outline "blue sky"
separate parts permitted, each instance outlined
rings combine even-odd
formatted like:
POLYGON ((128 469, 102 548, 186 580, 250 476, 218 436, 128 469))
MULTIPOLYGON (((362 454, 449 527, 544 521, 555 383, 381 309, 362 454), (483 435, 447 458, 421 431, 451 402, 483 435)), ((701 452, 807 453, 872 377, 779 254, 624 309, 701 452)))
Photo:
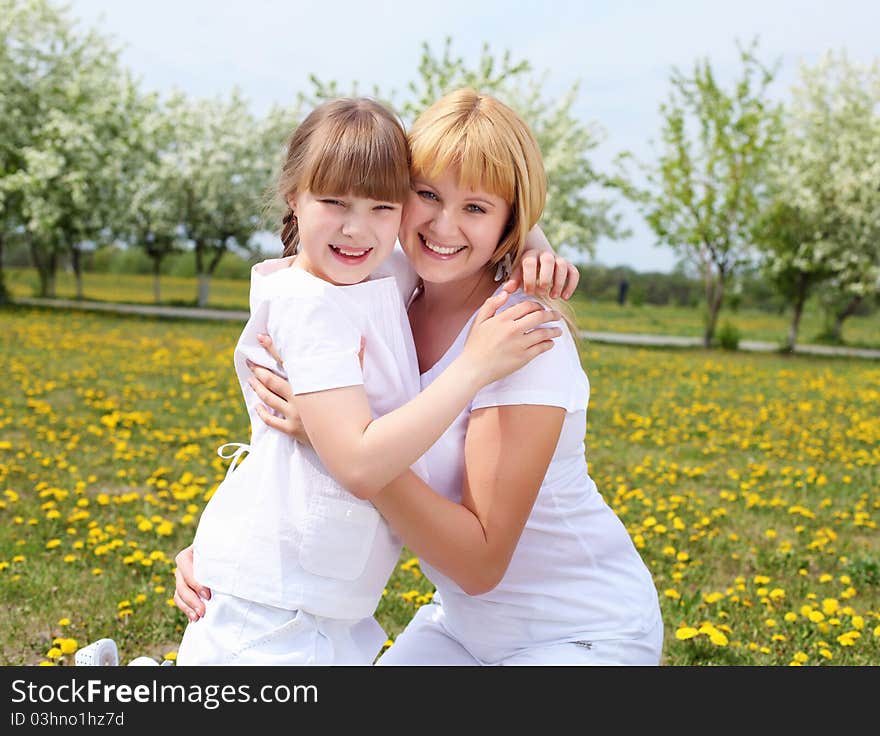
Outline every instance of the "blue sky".
MULTIPOLYGON (((402 89, 415 74, 423 40, 439 51, 446 36, 453 37, 453 52, 470 61, 476 60, 485 41, 497 55, 509 49, 514 60, 528 59, 537 74, 546 74, 547 95, 560 94, 580 82, 576 114, 603 127, 606 136, 592 158, 599 169, 607 169, 615 155, 625 149, 644 159, 652 158, 652 140, 659 139, 659 105, 668 95, 671 68, 688 69, 697 58, 709 58, 720 79, 733 79, 739 69, 736 42, 759 38, 761 59, 782 64, 772 93, 782 99, 798 76, 799 63, 815 63, 825 50, 846 50, 852 61, 868 62, 879 56, 880 1, 874 0, 775 0, 630 2, 491 0, 448 0, 439 4, 381 0, 151 0, 148 4, 126 0, 71 0, 72 15, 112 37, 123 50, 122 59, 148 90, 170 91, 174 87, 196 96, 225 95, 234 84, 241 88, 258 114, 276 103, 292 104, 298 91, 309 90, 308 74, 339 81, 344 91, 356 79, 367 92, 375 82, 383 89, 402 89)), ((642 270, 671 270, 676 260, 670 248, 654 246, 654 237, 632 207, 623 202, 617 207, 634 234, 627 240, 600 242, 595 259, 607 265, 626 264, 642 270)))

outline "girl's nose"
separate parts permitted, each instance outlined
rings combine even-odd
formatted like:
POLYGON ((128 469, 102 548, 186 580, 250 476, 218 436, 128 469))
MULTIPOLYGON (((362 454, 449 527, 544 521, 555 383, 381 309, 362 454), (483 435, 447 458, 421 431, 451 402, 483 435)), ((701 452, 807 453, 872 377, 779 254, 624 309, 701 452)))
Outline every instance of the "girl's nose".
POLYGON ((354 215, 345 219, 342 225, 342 234, 347 237, 354 237, 362 232, 362 225, 358 216, 354 215))

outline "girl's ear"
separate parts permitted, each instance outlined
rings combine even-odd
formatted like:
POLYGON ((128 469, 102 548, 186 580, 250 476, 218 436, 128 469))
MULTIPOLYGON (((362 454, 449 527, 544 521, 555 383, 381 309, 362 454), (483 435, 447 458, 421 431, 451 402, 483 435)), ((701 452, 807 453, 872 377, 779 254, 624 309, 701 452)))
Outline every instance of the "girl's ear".
POLYGON ((286 200, 290 209, 295 212, 296 208, 296 192, 291 192, 286 195, 286 200))

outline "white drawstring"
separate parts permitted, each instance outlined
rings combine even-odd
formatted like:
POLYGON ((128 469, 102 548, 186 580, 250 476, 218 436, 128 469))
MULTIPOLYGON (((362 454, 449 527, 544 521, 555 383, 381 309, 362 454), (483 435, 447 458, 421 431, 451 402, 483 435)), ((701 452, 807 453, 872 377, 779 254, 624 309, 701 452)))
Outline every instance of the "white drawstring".
POLYGON ((245 453, 250 451, 251 446, 244 443, 226 443, 217 448, 217 455, 224 459, 231 460, 226 473, 224 480, 228 479, 230 475, 239 463, 239 458, 245 453), (230 447, 238 448, 229 455, 224 454, 224 450, 230 447))

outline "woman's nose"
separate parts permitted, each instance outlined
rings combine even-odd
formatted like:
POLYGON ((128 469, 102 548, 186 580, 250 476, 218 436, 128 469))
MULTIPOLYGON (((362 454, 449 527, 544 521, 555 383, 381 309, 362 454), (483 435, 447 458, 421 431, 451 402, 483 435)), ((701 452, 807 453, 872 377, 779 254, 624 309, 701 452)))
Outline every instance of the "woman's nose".
POLYGON ((444 208, 440 208, 435 214, 432 223, 432 229, 439 238, 453 236, 458 233, 458 226, 456 221, 449 211, 444 208))

